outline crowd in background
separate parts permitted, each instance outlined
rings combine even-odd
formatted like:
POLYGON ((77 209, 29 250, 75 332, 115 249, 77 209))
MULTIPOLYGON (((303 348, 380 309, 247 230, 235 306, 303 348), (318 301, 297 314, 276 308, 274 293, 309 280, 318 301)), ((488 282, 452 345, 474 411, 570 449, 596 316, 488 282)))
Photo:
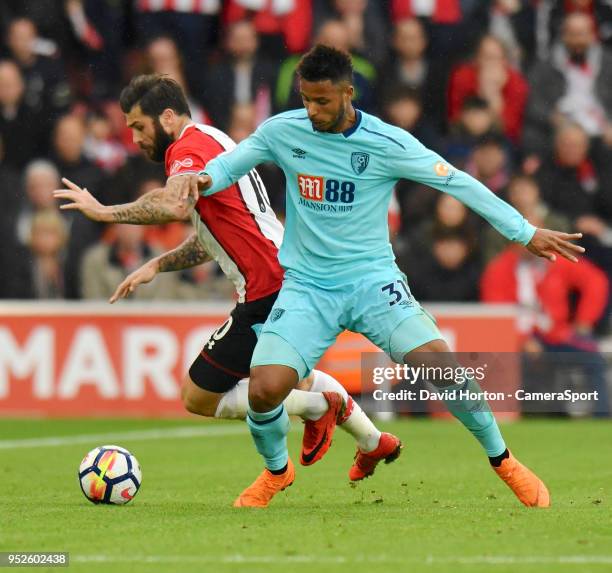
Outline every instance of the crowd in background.
MULTIPOLYGON (((317 41, 348 51, 353 55, 357 108, 376 114, 410 132, 457 167, 467 171, 513 205, 535 225, 583 233, 587 255, 577 266, 560 259, 553 266, 509 244, 480 218, 450 196, 406 180, 398 184, 388 218, 398 261, 418 300, 510 302, 528 308, 525 329, 538 328, 547 334, 537 343, 555 345, 587 340, 595 329, 604 333, 609 312, 608 285, 612 272, 612 0, 3 0, 0 4, 1 47, 0 60, 0 228, 1 297, 34 299, 106 299, 124 276, 155 254, 179 244, 191 231, 188 224, 176 223, 153 227, 121 225, 105 228, 72 211, 60 211, 51 193, 65 176, 93 193, 104 205, 129 201, 165 182, 163 167, 146 161, 132 143, 117 101, 121 89, 136 73, 155 72, 171 75, 186 91, 194 120, 215 125, 240 142, 270 114, 301 106, 294 70, 301 54, 317 41)), ((134 298, 193 299, 230 298, 233 291, 214 263, 179 273, 167 273, 137 292, 134 298)), ((278 215, 284 216, 284 178, 274 165, 259 168, 278 215)))

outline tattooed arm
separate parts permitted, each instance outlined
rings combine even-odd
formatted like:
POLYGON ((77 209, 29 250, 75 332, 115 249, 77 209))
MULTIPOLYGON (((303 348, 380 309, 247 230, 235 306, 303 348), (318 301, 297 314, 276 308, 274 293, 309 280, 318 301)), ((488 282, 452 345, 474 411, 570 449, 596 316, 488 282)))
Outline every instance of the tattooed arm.
POLYGON ((81 211, 87 217, 95 221, 110 223, 148 224, 160 224, 180 220, 188 219, 196 201, 190 196, 184 201, 179 200, 183 182, 179 179, 195 177, 191 175, 178 176, 168 180, 165 187, 152 190, 130 203, 108 206, 102 204, 85 189, 82 189, 68 179, 61 179, 68 189, 54 191, 55 198, 71 201, 61 205, 60 209, 81 211))
POLYGON ((152 259, 126 277, 120 284, 109 300, 112 303, 131 294, 140 284, 145 284, 151 282, 159 272, 171 272, 193 267, 213 259, 205 249, 204 249, 196 234, 193 234, 179 246, 172 250, 152 259))
POLYGON ((161 255, 156 258, 158 267, 158 272, 168 272, 180 270, 193 267, 213 259, 203 247, 195 232, 178 247, 161 255))

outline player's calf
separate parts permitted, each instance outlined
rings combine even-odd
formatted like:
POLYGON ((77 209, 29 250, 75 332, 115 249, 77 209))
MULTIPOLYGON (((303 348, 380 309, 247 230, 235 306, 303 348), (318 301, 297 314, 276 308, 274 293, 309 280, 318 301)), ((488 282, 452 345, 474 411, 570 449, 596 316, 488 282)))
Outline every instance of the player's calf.
POLYGON ((186 410, 192 413, 208 417, 214 417, 223 394, 208 391, 201 388, 192 381, 189 375, 186 375, 183 381, 181 389, 181 399, 186 410))

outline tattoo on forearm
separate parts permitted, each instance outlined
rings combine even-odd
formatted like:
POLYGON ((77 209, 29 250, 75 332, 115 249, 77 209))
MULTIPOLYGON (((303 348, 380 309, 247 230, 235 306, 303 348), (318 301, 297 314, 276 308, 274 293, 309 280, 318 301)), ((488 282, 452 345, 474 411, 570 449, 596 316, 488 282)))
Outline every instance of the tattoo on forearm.
POLYGON ((178 220, 183 220, 187 217, 188 209, 181 209, 177 202, 173 198, 169 196, 165 189, 161 188, 152 190, 133 202, 122 205, 116 205, 112 207, 112 212, 113 221, 117 223, 140 224, 160 224, 178 220))
POLYGON ((212 258, 203 247, 196 234, 193 234, 179 246, 173 250, 166 253, 160 257, 158 261, 160 272, 170 272, 193 267, 203 263, 212 259, 212 258))

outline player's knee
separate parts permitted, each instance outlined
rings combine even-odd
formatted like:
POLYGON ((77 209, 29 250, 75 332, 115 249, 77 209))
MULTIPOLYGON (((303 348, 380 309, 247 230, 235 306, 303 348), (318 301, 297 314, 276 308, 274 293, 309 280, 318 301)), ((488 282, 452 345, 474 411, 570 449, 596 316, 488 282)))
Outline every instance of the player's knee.
POLYGON ((459 366, 456 358, 445 341, 441 339, 437 339, 429 342, 419 347, 404 355, 404 363, 415 366, 423 366, 429 368, 455 368, 459 366))
POLYGON ((249 384, 249 394, 248 392, 249 406, 254 410, 260 412, 264 412, 272 410, 280 404, 284 397, 278 389, 278 385, 272 380, 268 379, 264 376, 259 376, 255 374, 251 373, 249 384))
POLYGON ((258 412, 265 412, 274 409, 277 405, 273 395, 268 389, 261 385, 252 386, 252 379, 249 385, 249 390, 248 399, 250 408, 258 412))

